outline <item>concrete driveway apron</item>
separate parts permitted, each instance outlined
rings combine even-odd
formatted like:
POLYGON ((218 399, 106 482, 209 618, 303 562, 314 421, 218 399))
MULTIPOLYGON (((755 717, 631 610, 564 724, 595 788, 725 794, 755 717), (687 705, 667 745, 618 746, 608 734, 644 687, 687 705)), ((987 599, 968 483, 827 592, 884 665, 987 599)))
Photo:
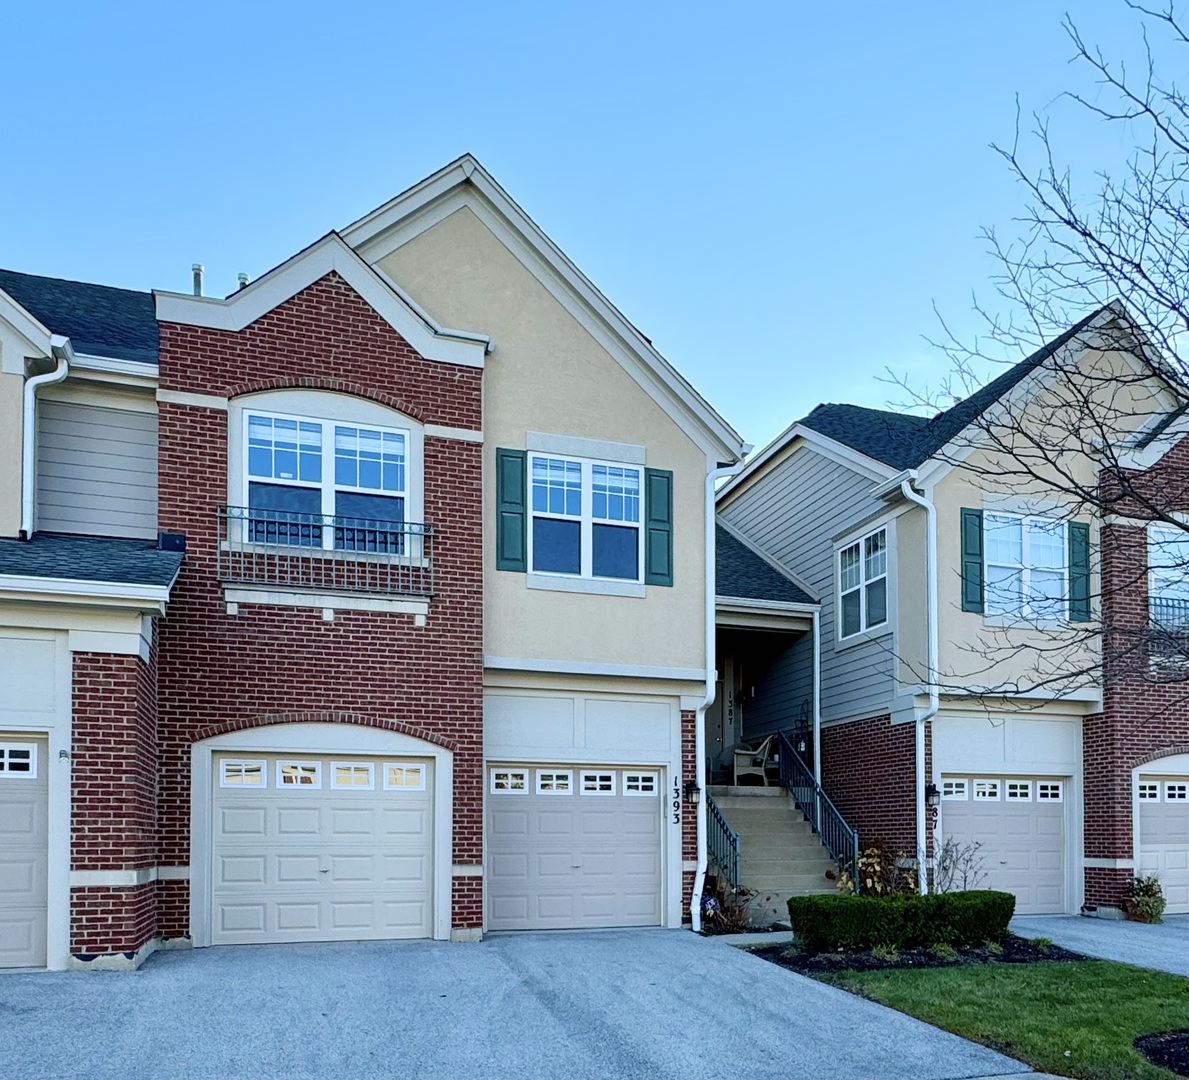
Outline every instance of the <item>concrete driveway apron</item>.
POLYGON ((0 1076, 11 1078, 532 1077, 683 1078, 687 1077, 938 1078, 1015 1075, 1027 1071, 1019 1063, 888 1009, 791 973, 725 944, 680 930, 501 935, 468 945, 429 942, 227 947, 157 954, 137 973, 33 973, 0 975, 0 1076))
POLYGON ((1012 920, 1010 928, 1014 933, 1027 938, 1047 937, 1060 946, 1092 956, 1189 976, 1189 915, 1166 916, 1164 923, 1153 925, 1123 921, 1065 915, 1061 916, 1021 916, 1012 920))

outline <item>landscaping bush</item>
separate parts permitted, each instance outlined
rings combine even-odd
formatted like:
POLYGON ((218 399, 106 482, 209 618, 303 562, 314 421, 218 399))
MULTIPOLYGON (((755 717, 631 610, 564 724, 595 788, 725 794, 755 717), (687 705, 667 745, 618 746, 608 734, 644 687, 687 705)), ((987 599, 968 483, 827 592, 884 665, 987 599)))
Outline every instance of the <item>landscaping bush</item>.
POLYGON ((928 895, 858 896, 813 895, 793 897, 787 902, 794 934, 810 949, 868 950, 877 947, 909 948, 938 945, 965 946, 1003 939, 1014 911, 1015 896, 1002 892, 979 890, 928 895))

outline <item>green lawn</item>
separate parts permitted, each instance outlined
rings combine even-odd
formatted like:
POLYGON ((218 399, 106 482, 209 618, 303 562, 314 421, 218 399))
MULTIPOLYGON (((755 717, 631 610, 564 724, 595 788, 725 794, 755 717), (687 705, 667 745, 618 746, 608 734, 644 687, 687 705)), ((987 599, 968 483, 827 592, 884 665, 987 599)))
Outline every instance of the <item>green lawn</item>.
POLYGON ((1106 961, 1087 961, 1074 963, 996 964, 934 969, 839 973, 824 980, 1007 1054, 1042 1071, 1092 1080, 1168 1080, 1175 1074, 1152 1065, 1131 1046, 1137 1035, 1189 1027, 1189 979, 1106 961))

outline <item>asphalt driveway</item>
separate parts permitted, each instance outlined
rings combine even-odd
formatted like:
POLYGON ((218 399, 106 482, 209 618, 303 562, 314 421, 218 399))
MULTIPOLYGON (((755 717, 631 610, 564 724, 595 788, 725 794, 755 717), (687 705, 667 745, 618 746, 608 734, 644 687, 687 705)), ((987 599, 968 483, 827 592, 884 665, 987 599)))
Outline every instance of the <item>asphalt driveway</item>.
POLYGON ((1162 924, 1151 925, 1132 922, 1065 915, 1051 916, 1020 916, 1013 919, 1009 927, 1015 933, 1028 938, 1047 937, 1058 945, 1092 956, 1189 976, 1189 915, 1166 916, 1162 924))
POLYGON ((914 1020, 787 971, 726 945, 678 930, 496 936, 480 944, 406 943, 233 947, 156 954, 138 973, 33 973, 0 975, 0 1076, 113 1078, 280 1077, 685 1077, 956 1078, 1023 1073, 1019 1063, 914 1020))

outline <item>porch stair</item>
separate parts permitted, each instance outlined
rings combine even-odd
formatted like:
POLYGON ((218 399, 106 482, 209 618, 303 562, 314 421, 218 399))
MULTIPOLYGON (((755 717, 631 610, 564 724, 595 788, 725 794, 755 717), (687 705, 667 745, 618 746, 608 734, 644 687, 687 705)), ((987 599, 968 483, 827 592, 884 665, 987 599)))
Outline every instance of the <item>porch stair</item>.
POLYGON ((827 894, 836 892, 837 865, 783 786, 715 786, 708 789, 723 817, 739 838, 739 878, 741 886, 758 894, 771 893, 784 900, 793 895, 827 894), (835 879, 827 878, 827 870, 835 875, 835 879))

